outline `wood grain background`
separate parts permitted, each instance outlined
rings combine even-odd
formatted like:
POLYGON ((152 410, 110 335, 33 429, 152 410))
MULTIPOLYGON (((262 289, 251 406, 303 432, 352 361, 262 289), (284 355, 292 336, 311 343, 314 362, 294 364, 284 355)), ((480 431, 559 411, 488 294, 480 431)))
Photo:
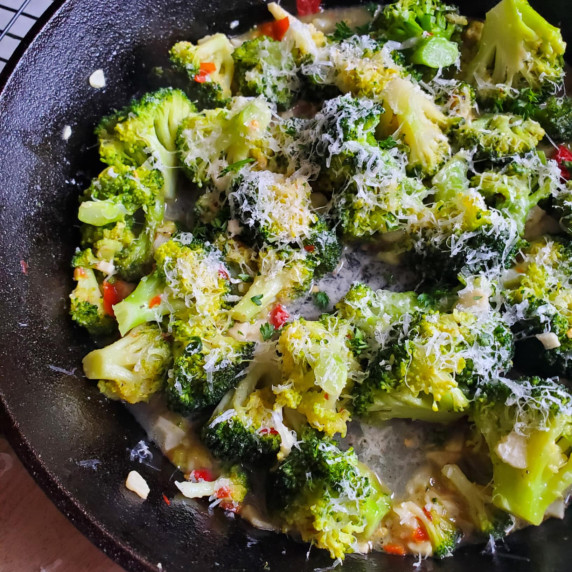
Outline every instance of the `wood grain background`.
POLYGON ((84 537, 58 510, 44 494, 21 464, 5 439, 0 435, 0 572, 121 572, 121 568, 115 564, 84 537))

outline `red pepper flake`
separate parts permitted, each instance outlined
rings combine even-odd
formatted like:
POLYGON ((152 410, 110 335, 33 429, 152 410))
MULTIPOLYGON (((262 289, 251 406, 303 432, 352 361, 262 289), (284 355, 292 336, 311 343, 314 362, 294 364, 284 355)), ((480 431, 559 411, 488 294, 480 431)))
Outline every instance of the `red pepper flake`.
POLYGON ((298 15, 303 16, 314 14, 319 12, 320 8, 321 0, 296 0, 296 4, 297 10, 298 15))
POLYGON ((571 173, 569 167, 566 163, 572 163, 572 152, 565 145, 560 145, 554 158, 557 162, 559 166, 561 173, 562 177, 567 180, 571 179, 571 173))
POLYGON ((279 20, 262 24, 258 27, 259 32, 263 35, 268 36, 278 41, 281 41, 289 28, 289 19, 290 18, 286 17, 279 20))
POLYGON ((190 479, 196 481, 196 482, 203 481, 211 482, 215 480, 214 477, 209 469, 204 468, 202 469, 196 469, 190 472, 190 479))
POLYGON ((28 269, 29 267, 26 261, 22 259, 20 262, 21 272, 26 275, 28 274, 28 269))
POLYGON ((227 271, 224 269, 219 269, 218 273, 220 277, 221 277, 227 280, 229 279, 229 275, 227 271))
POLYGON ((262 428, 259 433, 261 434, 259 435, 277 435, 279 434, 277 430, 275 428, 271 427, 272 428, 262 428))
POLYGON ((172 505, 171 504, 171 502, 165 494, 163 494, 162 497, 164 501, 167 505, 168 506, 172 505))
POLYGON ((150 300, 148 305, 150 309, 160 305, 162 300, 161 296, 159 295, 157 295, 150 300))
POLYGON ((110 281, 106 280, 103 283, 103 305, 105 313, 114 317, 113 306, 119 303, 133 291, 133 285, 129 283, 119 280, 110 281))
POLYGON ((311 253, 315 251, 316 247, 313 245, 305 245, 304 248, 304 250, 311 253))
POLYGON ((386 553, 394 555, 398 555, 402 556, 406 554, 405 548, 402 546, 398 544, 385 544, 384 546, 383 544, 383 549, 386 553))
POLYGON ((269 315, 269 321, 276 330, 280 329, 287 321, 290 316, 288 312, 281 304, 277 304, 272 310, 269 315))
POLYGON ((80 267, 78 267, 74 269, 74 273, 73 276, 76 281, 78 281, 86 276, 86 273, 84 269, 80 267))
POLYGON ((198 83, 204 83, 206 82, 208 78, 208 74, 206 74, 201 71, 193 77, 194 81, 198 83))
POLYGON ((422 508, 423 512, 429 521, 432 521, 432 516, 430 511, 425 507, 422 508))
POLYGON ((216 490, 215 494, 218 499, 230 498, 231 494, 231 490, 228 486, 224 486, 216 490))
POLYGON ((421 542, 429 540, 429 537, 427 532, 425 528, 421 524, 413 531, 412 535, 412 539, 416 542, 421 542))
POLYGON ((324 393, 324 396, 327 401, 329 399, 329 395, 328 393, 324 393))
POLYGON ((216 71, 216 64, 213 62, 201 62, 199 68, 201 73, 208 75, 216 71))
POLYGON ((238 513, 240 509, 239 505, 233 502, 226 501, 222 501, 219 506, 224 510, 229 511, 234 513, 238 513))

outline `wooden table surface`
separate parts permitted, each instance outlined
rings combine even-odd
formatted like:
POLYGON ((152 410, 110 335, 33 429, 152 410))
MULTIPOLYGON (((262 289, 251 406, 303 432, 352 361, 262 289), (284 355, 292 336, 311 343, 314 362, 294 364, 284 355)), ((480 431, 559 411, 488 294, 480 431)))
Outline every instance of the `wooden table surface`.
POLYGON ((123 570, 92 544, 65 518, 40 489, 21 464, 5 439, 0 435, 0 572, 119 572, 123 570))

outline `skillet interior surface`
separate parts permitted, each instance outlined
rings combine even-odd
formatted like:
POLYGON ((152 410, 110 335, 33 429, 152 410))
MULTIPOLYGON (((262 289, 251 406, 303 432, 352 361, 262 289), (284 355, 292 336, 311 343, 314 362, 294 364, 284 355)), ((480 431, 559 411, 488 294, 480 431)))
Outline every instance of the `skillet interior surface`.
MULTIPOLYGON (((4 89, 0 96, 0 422, 21 459, 52 500, 92 541, 129 570, 155 570, 160 562, 164 570, 310 570, 332 564, 328 557, 282 536, 259 531, 219 513, 209 514, 203 504, 165 504, 161 494, 174 495, 174 469, 155 448, 150 466, 136 466, 151 485, 151 495, 145 502, 126 490, 122 483, 133 466, 128 451, 146 435, 121 404, 105 400, 81 374, 81 358, 93 346, 88 337, 69 322, 66 305, 71 285, 70 258, 79 237, 75 221, 78 191, 99 171, 93 128, 99 117, 148 88, 149 69, 164 62, 168 47, 179 39, 196 39, 214 31, 229 31, 230 21, 240 20, 239 32, 268 17, 264 2, 257 0, 141 0, 134 2, 70 0, 56 5, 26 41, 30 48, 3 74, 4 89), (94 91, 87 78, 97 68, 105 69, 107 88, 94 91), (64 141, 60 135, 65 124, 72 127, 71 139, 64 141)), ((454 558, 442 562, 424 561, 420 569, 445 571, 516 570, 547 571, 568 569, 572 556, 571 536, 572 510, 564 521, 551 520, 539 528, 524 530, 510 537, 494 556, 482 553, 482 547, 463 547, 454 558)), ((375 554, 368 557, 348 556, 346 570, 411 570, 414 559, 375 554)), ((572 32, 572 17, 566 0, 547 5, 546 15, 572 32)), ((482 15, 492 2, 458 2, 470 15, 482 15)))

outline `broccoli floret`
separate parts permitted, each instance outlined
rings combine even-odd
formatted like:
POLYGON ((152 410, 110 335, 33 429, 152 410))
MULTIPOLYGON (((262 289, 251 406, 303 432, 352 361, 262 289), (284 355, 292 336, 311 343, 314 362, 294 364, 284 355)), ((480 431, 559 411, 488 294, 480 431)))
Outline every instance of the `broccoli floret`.
POLYGON ((182 91, 168 88, 147 94, 139 100, 135 100, 125 108, 103 119, 96 128, 96 135, 99 141, 100 158, 104 163, 117 167, 124 165, 138 167, 144 165, 160 170, 164 180, 164 198, 173 199, 175 195, 178 162, 176 152, 175 141, 180 124, 185 117, 194 112, 195 108, 182 91))
POLYGON ((498 159, 512 155, 523 154, 535 149, 545 134, 540 124, 531 119, 524 119, 518 116, 509 114, 487 114, 462 125, 454 132, 455 138, 459 146, 469 149, 476 148, 478 158, 485 158, 498 159))
POLYGON ((365 333, 369 340, 374 340, 388 331, 394 323, 406 314, 410 314, 421 308, 417 294, 413 292, 395 292, 388 290, 379 290, 375 291, 367 285, 360 283, 355 283, 336 306, 340 316, 365 333))
POLYGON ((301 83, 298 73, 296 58, 293 52, 285 48, 284 43, 264 36, 259 37, 245 42, 234 51, 233 56, 235 66, 234 80, 240 94, 247 96, 263 95, 267 100, 276 104, 278 109, 283 111, 289 109, 298 97, 301 87, 301 83))
POLYGON ((206 480, 175 482, 175 484, 181 493, 188 498, 201 498, 208 497, 211 502, 211 506, 218 506, 224 510, 235 513, 239 513, 250 488, 249 478, 245 470, 239 465, 235 465, 217 479, 212 481, 206 480))
POLYGON ((485 171, 472 178, 471 183, 485 198, 488 203, 492 205, 515 224, 519 235, 523 234, 529 211, 542 200, 550 196, 553 190, 558 184, 559 175, 553 161, 545 166, 540 159, 533 160, 520 164, 516 162, 499 171, 485 171))
POLYGON ((503 277, 504 298, 508 307, 508 314, 518 339, 534 336, 543 344, 535 349, 545 371, 569 377, 572 373, 572 310, 572 289, 571 285, 572 269, 572 246, 566 238, 554 238, 546 237, 534 241, 522 250, 513 269, 503 277))
POLYGON ((390 509, 390 499, 374 473, 359 461, 352 449, 342 452, 333 441, 318 436, 315 432, 307 430, 301 440, 286 459, 271 475, 267 490, 269 507, 274 514, 280 518, 285 529, 298 532, 304 540, 329 551, 332 558, 344 558, 345 554, 353 552, 356 542, 368 540, 379 526, 382 519, 390 509))
POLYGON ((95 350, 86 355, 83 360, 83 369, 87 378, 99 380, 98 385, 99 390, 111 399, 119 399, 132 403, 150 400, 149 397, 163 388, 166 374, 172 361, 171 349, 158 326, 149 324, 134 329, 124 337, 104 348, 95 350))
MULTIPOLYGON (((275 364, 269 362, 252 365, 236 388, 223 398, 204 427, 202 433, 203 440, 213 455, 226 462, 242 462, 268 464, 275 460, 281 447, 281 435, 289 431, 283 423, 280 415, 273 410, 274 398, 271 387, 276 370, 275 364)), ((290 435, 290 441, 295 439, 290 435)))
POLYGON ((267 145, 266 134, 271 118, 271 109, 263 98, 251 98, 237 97, 232 99, 227 108, 219 108, 190 114, 182 123, 177 140, 177 146, 183 167, 189 179, 200 187, 217 180, 230 166, 240 164, 248 159, 262 162, 263 167, 266 163, 267 145))
POLYGON ((91 268, 77 266, 74 270, 74 278, 77 282, 76 286, 70 295, 70 315, 75 322, 88 330, 91 335, 105 335, 113 332, 115 325, 113 318, 104 311, 103 298, 100 286, 94 272, 91 268))
POLYGON ((312 226, 309 236, 304 242, 303 248, 308 255, 314 262, 314 277, 319 278, 335 270, 340 261, 343 249, 343 246, 335 233, 324 220, 320 219, 312 226))
POLYGON ((468 83, 454 79, 445 80, 440 77, 438 82, 433 82, 429 83, 430 89, 435 95, 435 101, 442 109, 448 117, 459 118, 467 122, 474 119, 478 111, 478 106, 476 100, 476 93, 473 87, 468 83))
POLYGON ((238 341, 231 337, 223 335, 214 328, 201 323, 176 321, 170 326, 175 343, 175 359, 167 381, 166 395, 169 405, 172 409, 185 414, 217 405, 226 393, 237 386, 254 353, 254 343, 238 341))
POLYGON ((480 381, 498 373, 508 371, 512 365, 513 339, 509 329, 497 314, 491 311, 483 313, 473 313, 455 308, 452 312, 427 311, 403 316, 394 326, 371 361, 365 382, 355 385, 353 396, 353 407, 357 414, 370 414, 379 416, 384 419, 407 413, 409 417, 440 422, 449 422, 452 418, 451 413, 466 414, 471 393, 480 381), (431 410, 435 413, 431 420, 431 410))
POLYGON ((234 71, 233 46, 224 34, 218 33, 203 38, 195 45, 190 42, 183 41, 176 44, 170 49, 170 59, 175 68, 187 74, 189 81, 187 89, 189 95, 201 108, 210 107, 219 107, 225 105, 232 95, 231 86, 234 71))
POLYGON ((551 25, 536 12, 526 0, 502 0, 486 14, 485 22, 475 56, 467 65, 464 71, 465 78, 474 85, 481 99, 513 97, 521 90, 528 89, 538 92, 554 90, 554 84, 561 85, 563 78, 563 56, 566 47, 559 29, 551 25))
POLYGON ((230 291, 229 273, 224 264, 219 250, 187 233, 182 233, 158 246, 155 254, 156 270, 142 279, 133 292, 121 302, 113 307, 122 335, 137 325, 150 321, 160 321, 163 316, 172 312, 176 314, 184 313, 188 316, 198 317, 207 324, 224 323, 227 319, 224 311, 227 306, 226 297, 230 291))
POLYGON ((278 342, 278 350, 282 356, 282 367, 283 383, 273 387, 279 405, 295 409, 305 416, 311 426, 331 436, 338 432, 344 437, 346 433, 346 424, 350 417, 346 402, 341 397, 343 393, 349 391, 361 372, 360 367, 350 348, 349 341, 352 332, 348 324, 340 319, 328 317, 318 322, 314 322, 301 319, 288 323, 284 328, 278 342))
POLYGON ((451 150, 447 137, 443 131, 451 124, 451 119, 445 116, 429 95, 425 94, 419 87, 409 80, 401 78, 397 78, 388 83, 381 95, 385 112, 381 117, 380 124, 380 131, 386 136, 397 133, 409 149, 409 168, 419 168, 426 175, 433 175, 449 155, 451 150))
POLYGON ((548 507, 556 500, 561 499, 572 483, 571 432, 571 396, 565 387, 554 381, 537 378, 515 380, 500 380, 483 386, 477 396, 473 410, 473 419, 488 445, 493 467, 493 503, 500 508, 535 525, 541 524, 548 507))
POLYGON ((443 68, 454 64, 458 61, 460 54, 457 43, 460 39, 460 35, 463 29, 467 24, 467 20, 460 15, 457 8, 445 4, 438 0, 424 0, 420 2, 415 0, 399 0, 384 7, 375 18, 372 27, 376 34, 384 38, 401 42, 414 38, 418 39, 414 45, 406 51, 406 56, 413 63, 433 68, 443 68))
POLYGON ((449 464, 444 466, 441 470, 442 475, 447 478, 461 497, 465 504, 471 521, 479 533, 485 538, 502 539, 514 525, 514 519, 508 514, 493 505, 491 494, 487 487, 480 486, 470 481, 458 466, 449 464))
POLYGON ((265 248, 259 252, 259 273, 242 299, 231 310, 230 314, 232 318, 240 322, 248 322, 267 311, 277 301, 285 302, 296 298, 306 293, 310 288, 314 277, 316 262, 312 254, 304 250, 265 248))
POLYGON ((565 185, 556 186, 553 190, 553 198, 552 205, 553 213, 557 218, 561 228, 568 236, 572 235, 572 182, 568 181, 565 185))
POLYGON ((144 167, 135 168, 122 165, 107 167, 91 184, 81 197, 78 218, 84 224, 82 228, 82 246, 90 250, 93 255, 90 264, 94 267, 103 270, 107 265, 120 277, 127 280, 137 280, 150 269, 153 255, 153 244, 155 237, 163 222, 164 211, 163 188, 163 176, 159 170, 149 170, 144 167))
POLYGON ((534 105, 532 114, 534 119, 539 122, 551 139, 559 143, 568 142, 572 142, 572 99, 568 97, 559 97, 553 96, 548 98, 543 105, 534 105))
POLYGON ((310 198, 312 189, 306 177, 296 175, 289 177, 267 171, 253 171, 245 168, 235 181, 229 196, 231 216, 239 221, 243 227, 245 238, 253 238, 262 244, 283 245, 302 242, 311 238, 312 229, 319 219, 313 211, 310 198))

